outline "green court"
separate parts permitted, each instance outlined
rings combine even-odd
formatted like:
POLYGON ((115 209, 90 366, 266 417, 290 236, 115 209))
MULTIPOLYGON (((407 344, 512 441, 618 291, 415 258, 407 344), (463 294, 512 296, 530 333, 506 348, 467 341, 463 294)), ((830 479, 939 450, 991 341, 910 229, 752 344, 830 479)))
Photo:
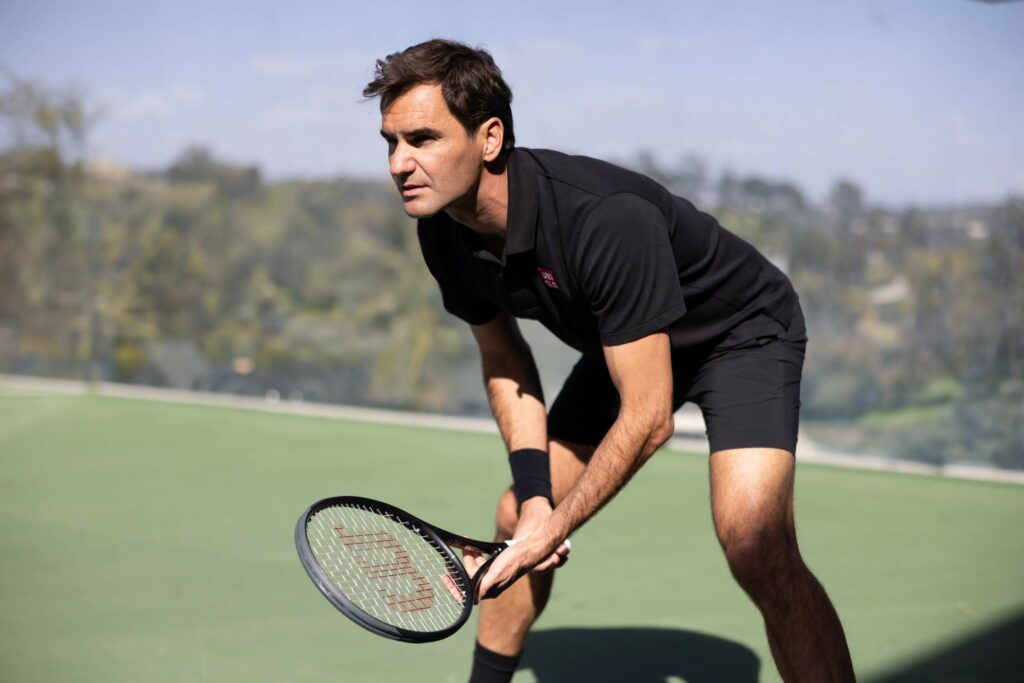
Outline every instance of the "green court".
MULTIPOLYGON (((498 436, 113 398, 34 394, 0 391, 0 680, 22 683, 76 681, 357 682, 463 682, 468 668, 474 625, 437 644, 409 645, 380 639, 354 626, 322 599, 296 560, 292 542, 293 523, 310 501, 333 494, 357 494, 389 501, 452 531, 486 538, 492 531, 493 499, 508 478, 498 436)), ((798 469, 797 514, 804 556, 829 590, 843 618, 860 678, 865 681, 1010 681, 1024 678, 1024 487, 807 466, 798 469)), ((555 597, 533 635, 516 681, 736 682, 778 681, 756 611, 732 581, 711 530, 705 457, 664 451, 658 454, 615 501, 575 537, 572 561, 559 572, 555 597)))

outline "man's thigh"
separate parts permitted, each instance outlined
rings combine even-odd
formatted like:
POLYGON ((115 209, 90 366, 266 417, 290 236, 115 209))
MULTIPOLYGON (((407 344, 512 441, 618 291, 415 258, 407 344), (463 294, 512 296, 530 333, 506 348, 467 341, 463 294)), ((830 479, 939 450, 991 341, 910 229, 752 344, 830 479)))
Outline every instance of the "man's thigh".
POLYGON ((801 329, 791 334, 780 329, 779 335, 751 339, 737 346, 715 348, 701 363, 686 390, 685 400, 699 404, 704 417, 711 452, 744 449, 775 449, 795 454, 799 422, 801 377, 807 339, 801 329))
MULTIPOLYGON (((807 339, 798 307, 795 322, 788 331, 778 326, 778 333, 772 336, 751 338, 735 346, 672 351, 673 411, 686 402, 697 402, 704 415, 711 452, 748 448, 772 448, 795 453, 799 421, 801 377, 807 339)), ((620 398, 603 359, 584 355, 576 364, 549 410, 548 419, 548 438, 573 444, 597 447, 618 417, 620 398)))
POLYGON ((749 540, 752 535, 781 533, 795 543, 793 527, 793 494, 795 470, 795 460, 793 454, 785 450, 769 448, 744 448, 718 451, 712 454, 710 460, 711 503, 716 531, 724 546, 736 541, 749 540))

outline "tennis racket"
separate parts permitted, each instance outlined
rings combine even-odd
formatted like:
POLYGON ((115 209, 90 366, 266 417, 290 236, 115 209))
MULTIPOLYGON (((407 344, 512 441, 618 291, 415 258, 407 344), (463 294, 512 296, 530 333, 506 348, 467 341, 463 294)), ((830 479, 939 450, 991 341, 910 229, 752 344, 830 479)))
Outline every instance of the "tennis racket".
POLYGON ((361 497, 343 496, 320 500, 308 508, 298 520, 295 531, 295 543, 303 567, 325 598, 355 623, 378 635, 405 642, 431 642, 453 635, 467 620, 472 610, 477 579, 483 576, 488 566, 510 543, 472 540, 435 527, 394 506, 361 497), (491 556, 471 580, 453 549, 475 548, 491 556))

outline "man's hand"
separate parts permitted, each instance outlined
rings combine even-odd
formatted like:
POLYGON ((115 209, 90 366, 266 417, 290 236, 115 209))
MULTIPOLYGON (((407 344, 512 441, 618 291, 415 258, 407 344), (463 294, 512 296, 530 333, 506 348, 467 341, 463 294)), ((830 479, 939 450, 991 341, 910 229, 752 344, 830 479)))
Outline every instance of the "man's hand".
MULTIPOLYGON (((541 497, 536 497, 527 501, 521 506, 519 520, 513 536, 514 545, 502 552, 481 578, 475 598, 476 603, 483 598, 495 598, 516 580, 529 571, 547 571, 564 564, 567 560, 570 549, 568 541, 552 537, 545 532, 544 524, 550 516, 552 510, 547 500, 541 497)), ((475 575, 487 557, 473 551, 465 551, 464 558, 467 570, 471 576, 475 575)))
MULTIPOLYGON (((543 527, 552 513, 552 509, 547 499, 537 496, 526 501, 520 506, 519 519, 513 534, 513 540, 518 542, 531 536, 543 527)), ((536 571, 546 571, 562 565, 567 561, 569 550, 568 542, 560 545, 547 557, 531 570, 536 571)))

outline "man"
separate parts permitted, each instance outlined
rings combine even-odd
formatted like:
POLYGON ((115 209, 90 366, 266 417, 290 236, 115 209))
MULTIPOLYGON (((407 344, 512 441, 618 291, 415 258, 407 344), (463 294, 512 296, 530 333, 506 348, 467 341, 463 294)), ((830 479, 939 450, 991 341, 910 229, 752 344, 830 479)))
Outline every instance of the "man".
MULTIPOLYGON (((792 503, 800 375, 806 338, 798 300, 787 278, 752 247, 720 227, 715 220, 643 176, 592 159, 514 147, 511 92, 489 54, 455 42, 434 39, 380 60, 364 96, 379 97, 391 173, 409 216, 416 218, 423 255, 441 290, 446 309, 470 324, 479 348, 490 405, 509 453, 514 485, 497 503, 497 537, 520 541, 500 555, 480 581, 478 597, 501 596, 482 603, 471 683, 510 681, 530 627, 546 604, 553 580, 552 569, 567 558, 566 538, 599 510, 671 435, 675 410, 685 401, 695 401, 703 410, 710 440, 711 500, 715 528, 733 575, 762 612, 774 659, 785 681, 853 681, 853 672, 841 624, 824 590, 801 560, 796 541, 792 503), (583 354, 548 412, 533 359, 514 318, 534 318, 583 354)), ((473 572, 481 562, 470 554, 466 565, 473 572)))

